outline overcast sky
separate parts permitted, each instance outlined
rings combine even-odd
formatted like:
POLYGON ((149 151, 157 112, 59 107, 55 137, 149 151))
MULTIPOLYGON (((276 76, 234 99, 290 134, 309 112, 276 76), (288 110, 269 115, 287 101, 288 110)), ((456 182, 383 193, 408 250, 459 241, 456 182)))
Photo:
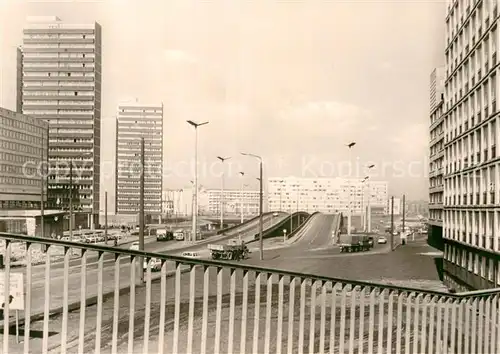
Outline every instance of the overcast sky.
MULTIPOLYGON (((229 1, 150 0, 146 1, 40 1, 0 0, 1 106, 15 109, 15 46, 22 43, 22 30, 28 16, 56 15, 66 22, 86 23, 98 21, 103 29, 102 138, 101 158, 103 163, 113 162, 115 153, 115 113, 118 102, 137 98, 144 102, 163 102, 165 107, 165 170, 164 188, 188 187, 193 172, 185 166, 194 159, 194 131, 185 123, 186 119, 211 122, 199 130, 200 184, 218 189, 220 168, 215 156, 233 156, 226 187, 239 187, 238 172, 243 169, 248 177, 245 182, 257 186, 258 167, 255 160, 239 156, 241 150, 261 155, 265 158, 265 177, 297 175, 305 177, 347 175, 341 167, 349 158, 347 143, 354 140, 358 144, 352 150, 352 160, 359 160, 360 167, 374 162, 373 178, 390 181, 390 194, 406 193, 410 199, 427 199, 429 100, 429 77, 433 67, 443 64, 444 30, 444 1, 276 1, 271 0, 229 1)), ((114 168, 106 168, 110 173, 103 173, 101 191, 107 190, 114 196, 114 168)), ((359 176, 367 174, 360 168, 359 176)))

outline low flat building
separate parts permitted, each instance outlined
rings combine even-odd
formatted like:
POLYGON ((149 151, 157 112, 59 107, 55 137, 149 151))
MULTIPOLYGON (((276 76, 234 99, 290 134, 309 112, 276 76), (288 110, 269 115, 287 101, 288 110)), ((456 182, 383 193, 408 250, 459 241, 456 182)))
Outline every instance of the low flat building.
MULTIPOLYGON (((46 170, 48 158, 48 122, 38 119, 0 107, 0 210, 19 210, 40 209, 42 194, 42 175, 47 175, 40 169, 44 164, 46 170)), ((44 176, 43 200, 47 202, 47 180, 44 176)))
MULTIPOLYGON (((41 236, 41 210, 0 210, 0 232, 5 232, 19 234, 23 234, 29 236, 41 236)), ((43 217, 44 223, 44 237, 51 237, 62 236, 64 230, 68 229, 69 220, 66 216, 67 212, 59 210, 46 210, 43 217)))

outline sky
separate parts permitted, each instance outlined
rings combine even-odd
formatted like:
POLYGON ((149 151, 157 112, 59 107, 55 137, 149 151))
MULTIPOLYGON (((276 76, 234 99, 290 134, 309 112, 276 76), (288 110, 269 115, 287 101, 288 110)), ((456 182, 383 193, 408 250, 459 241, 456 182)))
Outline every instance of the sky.
MULTIPOLYGON (((199 183, 206 188, 220 188, 222 167, 216 156, 231 157, 225 164, 225 188, 239 188, 241 182, 240 171, 246 172, 243 182, 258 188, 258 160, 240 155, 240 151, 262 156, 264 161, 264 178, 294 176, 308 177, 369 176, 375 180, 388 180, 390 194, 397 196, 404 194, 410 199, 428 199, 429 88, 431 71, 444 63, 444 1, 340 1, 216 0, 210 1, 180 0, 38 1, 0 0, 0 106, 15 110, 15 47, 22 43, 22 32, 27 16, 57 16, 66 23, 90 23, 96 21, 102 25, 102 110, 101 163, 112 166, 115 154, 115 122, 117 103, 136 99, 146 103, 164 102, 164 189, 189 187, 194 174, 194 131, 185 120, 209 121, 208 125, 199 128, 199 183), (351 150, 345 146, 353 140, 357 143, 351 150), (374 169, 366 170, 369 164, 375 164, 374 169)), ((114 168, 106 167, 101 173, 101 195, 105 190, 114 199, 114 168)))

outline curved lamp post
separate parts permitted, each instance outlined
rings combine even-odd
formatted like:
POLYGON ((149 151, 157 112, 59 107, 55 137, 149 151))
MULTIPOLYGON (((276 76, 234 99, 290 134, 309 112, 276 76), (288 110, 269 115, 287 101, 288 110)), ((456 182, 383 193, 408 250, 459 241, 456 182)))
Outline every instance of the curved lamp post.
POLYGON ((257 155, 248 153, 242 153, 244 152, 240 153, 245 156, 248 156, 253 157, 259 160, 259 168, 260 184, 259 207, 259 233, 260 255, 260 260, 264 260, 263 247, 263 235, 262 237, 263 231, 263 164, 262 157, 257 155))

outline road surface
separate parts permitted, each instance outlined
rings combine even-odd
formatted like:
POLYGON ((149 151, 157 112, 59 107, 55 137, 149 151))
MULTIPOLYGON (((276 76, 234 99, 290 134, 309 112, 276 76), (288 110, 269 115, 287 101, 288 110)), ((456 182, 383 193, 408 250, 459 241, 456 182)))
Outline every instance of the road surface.
MULTIPOLYGON (((259 221, 257 220, 239 228, 235 229, 225 235, 219 235, 200 241, 195 245, 177 241, 161 242, 156 242, 156 237, 151 237, 145 245, 145 250, 151 252, 179 255, 186 251, 206 250, 208 243, 217 242, 223 242, 240 234, 245 238, 258 232, 259 221)), ((64 282, 64 261, 59 261, 51 264, 50 280, 50 309, 57 309, 63 306, 64 282)), ((32 266, 32 281, 31 286, 32 296, 31 314, 38 314, 43 312, 45 293, 45 265, 32 266)), ((81 258, 74 258, 70 260, 68 287, 68 300, 70 304, 80 300, 81 280, 81 258)), ((86 298, 95 297, 98 292, 98 257, 96 252, 92 252, 87 256, 86 275, 86 298)), ((103 292, 108 293, 114 289, 114 254, 103 254, 103 292)), ((130 286, 130 257, 123 257, 120 262, 120 288, 130 286)), ((269 216, 264 218, 264 230, 285 217, 285 215, 276 217, 269 216)), ((24 268, 11 269, 11 272, 25 272, 24 268)), ((160 275, 155 273, 154 278, 160 275)), ((171 266, 173 271, 173 263, 171 266)))
MULTIPOLYGON (((339 250, 331 244, 331 227, 335 217, 321 215, 312 219, 310 224, 289 247, 265 251, 265 262, 260 262, 256 253, 246 263, 332 277, 363 280, 384 281, 411 281, 413 286, 418 286, 418 281, 439 282, 432 257, 424 254, 430 250, 423 240, 398 248, 395 252, 387 253, 387 245, 376 245, 374 251, 346 254, 340 254, 339 250)), ((144 332, 145 287, 136 288, 135 342, 140 343, 144 332)), ((120 351, 126 351, 129 303, 130 299, 127 293, 119 297, 121 315, 119 325, 120 351)), ((159 282, 152 284, 151 324, 151 340, 154 341, 158 331, 159 309, 159 282)), ((103 344, 111 340, 113 299, 110 299, 103 304, 102 339, 103 344)), ((167 332, 173 328, 175 282, 173 278, 167 278, 167 302, 166 306, 167 332)), ((181 316, 182 327, 184 329, 189 297, 190 283, 189 274, 183 274, 180 282, 181 316)), ((95 335, 95 305, 86 309, 90 319, 86 323, 85 351, 93 351, 95 335)), ((202 313, 203 269, 195 269, 196 276, 195 287, 195 313, 198 317, 202 313)), ((209 308, 213 309, 215 305, 215 297, 217 293, 216 270, 211 268, 209 280, 209 308)), ((50 340, 54 347, 58 345, 61 320, 60 316, 50 320, 50 330, 56 333, 50 340)), ((228 269, 223 269, 223 295, 229 292, 228 269)), ((79 315, 75 312, 70 314, 69 324, 77 327, 79 315)), ((129 267, 124 267, 120 279, 125 285, 128 280, 129 267)), ((237 271, 236 282, 237 293, 242 288, 241 274, 237 271)), ((104 275, 104 283, 112 282, 113 274, 104 275)), ((41 323, 33 323, 33 330, 41 329, 41 323)), ((172 342, 169 334, 167 350, 171 349, 172 342)), ((250 288, 249 297, 250 303, 255 291, 250 288)), ((39 344, 39 339, 32 339, 34 347, 39 344)), ((72 328, 73 338, 76 338, 77 328, 72 328)), ((251 278, 249 284, 253 284, 254 275, 250 274, 251 278)), ((253 309, 249 312, 249 317, 253 318, 253 309)), ((156 347, 152 344, 150 350, 156 351, 156 347)), ((223 303, 225 307, 227 300, 224 296, 223 303)), ((181 335, 181 341, 185 342, 186 338, 181 335)), ((211 321, 209 332, 213 330, 211 321)), ((251 336, 252 332, 247 331, 247 335, 251 336)), ((236 302, 241 300, 238 294, 236 302)), ((260 290, 265 291, 265 284, 260 290)), ((95 293, 95 289, 87 289, 91 291, 95 293)), ((249 319, 249 327, 253 320, 249 319)), ((208 338, 214 338, 211 333, 208 338)), ((88 268, 88 273, 93 272, 88 268)))

